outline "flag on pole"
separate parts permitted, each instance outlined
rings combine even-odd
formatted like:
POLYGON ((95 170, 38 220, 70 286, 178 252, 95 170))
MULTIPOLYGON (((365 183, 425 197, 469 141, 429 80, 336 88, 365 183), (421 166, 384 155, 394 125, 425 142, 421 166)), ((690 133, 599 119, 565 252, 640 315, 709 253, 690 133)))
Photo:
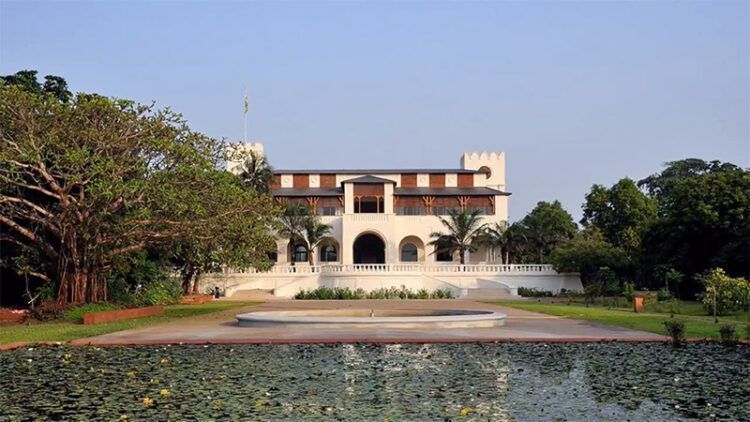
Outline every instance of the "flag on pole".
POLYGON ((248 101, 248 97, 247 92, 244 97, 244 114, 247 114, 248 112, 249 103, 248 101))

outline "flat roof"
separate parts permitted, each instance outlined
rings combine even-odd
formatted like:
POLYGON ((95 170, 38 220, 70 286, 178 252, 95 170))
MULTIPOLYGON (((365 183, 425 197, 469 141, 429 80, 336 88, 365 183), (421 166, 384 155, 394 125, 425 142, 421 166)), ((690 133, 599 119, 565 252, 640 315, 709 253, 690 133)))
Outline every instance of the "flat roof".
POLYGON ((446 173, 469 174, 477 174, 482 172, 477 170, 459 169, 452 168, 454 169, 282 169, 273 171, 274 174, 399 174, 422 173, 426 174, 431 173, 446 173))

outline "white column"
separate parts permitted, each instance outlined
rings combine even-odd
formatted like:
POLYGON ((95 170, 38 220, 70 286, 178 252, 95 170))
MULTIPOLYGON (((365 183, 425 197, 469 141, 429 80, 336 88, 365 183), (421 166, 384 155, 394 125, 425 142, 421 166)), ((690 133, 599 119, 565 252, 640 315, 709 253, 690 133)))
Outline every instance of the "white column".
POLYGON ((394 214, 393 201, 394 185, 390 183, 384 183, 384 214, 394 214))

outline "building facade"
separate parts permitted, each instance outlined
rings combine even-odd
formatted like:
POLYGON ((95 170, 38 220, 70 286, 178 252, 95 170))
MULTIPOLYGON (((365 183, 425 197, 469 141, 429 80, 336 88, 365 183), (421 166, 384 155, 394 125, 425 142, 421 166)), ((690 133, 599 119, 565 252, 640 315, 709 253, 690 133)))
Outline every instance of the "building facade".
MULTIPOLYGON (((432 232, 446 232, 438 217, 447 215, 450 210, 478 210, 484 223, 505 222, 508 218, 508 193, 505 186, 505 153, 468 152, 461 155, 459 167, 443 169, 328 169, 276 170, 271 188, 274 199, 279 205, 294 204, 306 206, 324 223, 332 227, 330 244, 318 248, 313 254, 314 264, 375 264, 408 263, 434 264, 458 262, 460 257, 446 253, 436 253, 436 248, 430 244, 432 232)), ((279 264, 304 264, 308 262, 308 252, 303 244, 292 244, 286 239, 279 239, 277 251, 271 257, 279 264)), ((477 251, 466 257, 466 263, 491 263, 497 260, 491 251, 479 246, 477 251)), ((244 144, 243 149, 263 153, 262 144, 244 144)), ((229 162, 229 170, 235 170, 239 163, 229 162)))
MULTIPOLYGON (((275 171, 271 191, 274 199, 279 205, 294 204, 306 206, 332 229, 328 244, 313 251, 313 264, 309 264, 309 252, 305 245, 278 238, 276 251, 270 253, 275 264, 269 271, 261 272, 251 269, 237 271, 227 268, 223 272, 206 274, 200 278, 204 286, 221 286, 228 296, 263 291, 278 297, 292 297, 300 291, 325 286, 371 291, 384 288, 435 289, 450 290, 455 297, 476 298, 499 298, 516 295, 519 287, 553 291, 582 289, 578 274, 558 274, 550 265, 524 265, 502 264, 499 256, 481 245, 465 258, 465 265, 456 254, 439 252, 442 248, 431 245, 433 232, 447 232, 440 220, 451 210, 478 210, 484 223, 490 224, 508 221, 508 197, 505 182, 505 157, 503 153, 470 153, 462 154, 458 167, 443 169, 312 169, 275 171)), ((263 154, 263 145, 254 143, 234 146, 238 158, 252 151, 263 154)), ((242 161, 228 161, 228 171, 238 172, 242 161)))

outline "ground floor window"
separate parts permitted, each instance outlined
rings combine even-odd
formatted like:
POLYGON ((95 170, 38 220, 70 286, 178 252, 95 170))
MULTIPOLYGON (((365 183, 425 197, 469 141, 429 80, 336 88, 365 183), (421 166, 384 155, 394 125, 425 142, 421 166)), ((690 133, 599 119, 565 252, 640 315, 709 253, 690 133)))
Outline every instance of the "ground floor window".
POLYGON ((450 246, 450 240, 441 238, 435 246, 436 250, 435 254, 436 256, 436 261, 441 262, 453 262, 452 250, 450 246))
POLYGON ((277 262, 278 260, 278 253, 276 252, 268 252, 267 256, 271 262, 277 262))
POLYGON ((417 246, 411 243, 408 243, 402 246, 401 253, 401 262, 418 262, 418 251, 417 246))
POLYGON ((321 262, 337 262, 338 260, 337 251, 334 245, 326 245, 321 248, 320 258, 321 262))

